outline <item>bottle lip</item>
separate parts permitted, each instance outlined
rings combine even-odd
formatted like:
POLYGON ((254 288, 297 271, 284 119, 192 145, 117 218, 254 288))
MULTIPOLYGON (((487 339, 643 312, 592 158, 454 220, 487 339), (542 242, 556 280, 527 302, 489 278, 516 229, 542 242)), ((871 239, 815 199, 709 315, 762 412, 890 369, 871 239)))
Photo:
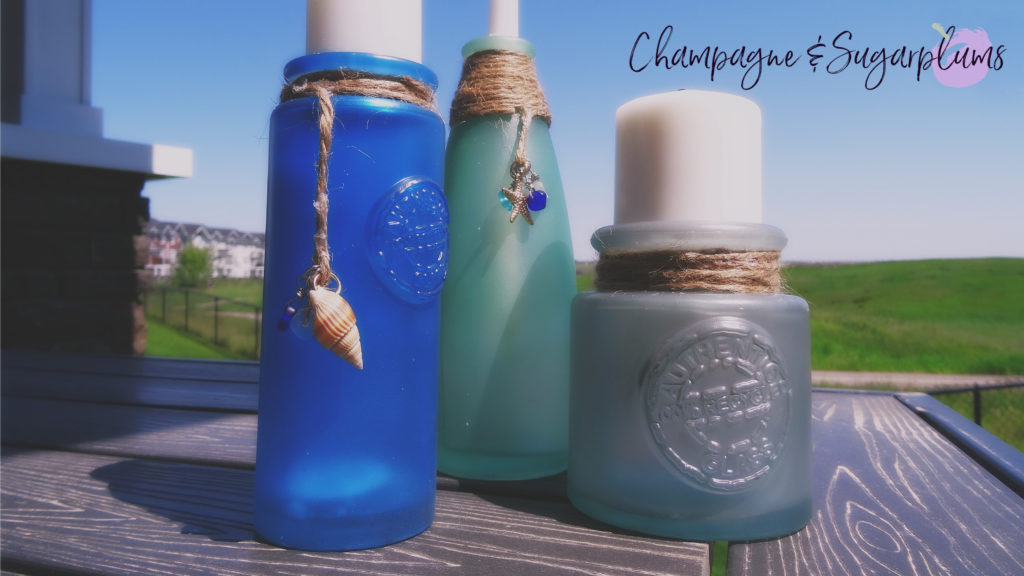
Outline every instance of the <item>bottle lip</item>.
POLYGON ((536 51, 534 45, 527 40, 519 37, 509 36, 485 36, 470 41, 463 46, 462 51, 463 59, 475 53, 486 50, 502 50, 520 52, 534 58, 536 51))
POLYGON ((627 251, 677 250, 682 251, 723 249, 733 251, 781 251, 789 241, 781 229, 767 224, 742 222, 676 221, 655 221, 620 224, 600 228, 592 235, 591 244, 600 254, 627 251))
POLYGON ((285 83, 289 83, 306 74, 319 71, 345 69, 357 70, 383 76, 409 77, 427 85, 433 90, 437 89, 438 82, 436 74, 421 63, 396 57, 357 52, 324 52, 302 56, 289 61, 284 68, 285 83))

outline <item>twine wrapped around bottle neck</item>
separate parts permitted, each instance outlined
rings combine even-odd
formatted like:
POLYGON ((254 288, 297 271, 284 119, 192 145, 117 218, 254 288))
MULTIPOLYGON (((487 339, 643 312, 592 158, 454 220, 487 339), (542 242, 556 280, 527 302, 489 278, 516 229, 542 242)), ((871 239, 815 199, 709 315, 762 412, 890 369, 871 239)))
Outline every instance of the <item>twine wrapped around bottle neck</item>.
POLYGON ((413 104, 438 114, 434 90, 427 84, 408 77, 381 76, 355 70, 339 69, 314 72, 299 77, 282 89, 280 99, 282 103, 297 98, 311 96, 317 98, 319 107, 319 152, 317 166, 317 189, 314 203, 316 222, 314 238, 313 264, 306 274, 306 281, 309 289, 328 285, 332 278, 330 250, 327 235, 327 218, 329 210, 328 189, 328 163, 333 138, 334 110, 331 97, 335 95, 353 95, 386 98, 413 104))
POLYGON ((335 95, 353 95, 386 98, 409 103, 438 113, 435 93, 431 86, 407 76, 383 76, 357 70, 343 69, 317 71, 303 75, 283 87, 280 98, 281 102, 305 96, 315 96, 320 87, 335 95))
POLYGON ((508 114, 519 116, 519 129, 514 166, 525 166, 528 161, 526 155, 526 143, 529 126, 533 118, 541 118, 550 126, 552 117, 544 94, 538 79, 533 58, 525 53, 508 50, 481 50, 468 56, 465 60, 460 81, 451 106, 450 122, 453 127, 473 117, 508 114))
POLYGON ((472 117, 501 114, 515 114, 519 109, 527 112, 530 116, 542 118, 550 125, 551 114, 537 76, 534 59, 526 53, 507 50, 482 50, 469 55, 465 60, 460 81, 450 110, 450 119, 452 126, 472 117))
POLYGON ((784 287, 781 275, 780 251, 733 251, 717 249, 697 251, 660 250, 646 251, 624 251, 601 254, 596 268, 595 289, 601 292, 633 291, 701 292, 770 294, 782 292, 784 287))

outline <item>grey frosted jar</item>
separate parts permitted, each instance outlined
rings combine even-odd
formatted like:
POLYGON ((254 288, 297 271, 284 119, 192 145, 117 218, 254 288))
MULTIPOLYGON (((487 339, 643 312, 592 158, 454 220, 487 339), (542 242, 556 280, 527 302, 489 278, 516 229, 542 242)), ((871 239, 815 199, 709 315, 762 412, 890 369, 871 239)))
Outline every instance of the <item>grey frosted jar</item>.
MULTIPOLYGON (((807 524, 811 513, 810 343, 808 306, 802 298, 783 294, 763 294, 625 291, 580 293, 573 302, 571 343, 570 444, 568 495, 574 505, 589 516, 633 531, 688 540, 757 540, 793 533, 807 524)), ((645 222, 605 227, 596 232, 591 243, 601 252, 663 250, 693 251, 719 249, 734 251, 781 250, 787 239, 780 229, 760 224, 645 222)))

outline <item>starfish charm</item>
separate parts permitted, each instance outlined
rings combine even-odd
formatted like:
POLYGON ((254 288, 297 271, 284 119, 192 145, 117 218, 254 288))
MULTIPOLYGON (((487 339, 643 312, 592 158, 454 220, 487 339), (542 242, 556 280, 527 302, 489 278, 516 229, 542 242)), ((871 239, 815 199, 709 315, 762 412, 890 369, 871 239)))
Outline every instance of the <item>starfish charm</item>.
POLYGON ((528 197, 522 191, 523 184, 521 179, 514 179, 513 183, 511 188, 503 188, 502 192, 505 197, 512 205, 510 219, 510 223, 514 222, 517 216, 522 215, 525 220, 532 226, 533 222, 528 205, 528 197))

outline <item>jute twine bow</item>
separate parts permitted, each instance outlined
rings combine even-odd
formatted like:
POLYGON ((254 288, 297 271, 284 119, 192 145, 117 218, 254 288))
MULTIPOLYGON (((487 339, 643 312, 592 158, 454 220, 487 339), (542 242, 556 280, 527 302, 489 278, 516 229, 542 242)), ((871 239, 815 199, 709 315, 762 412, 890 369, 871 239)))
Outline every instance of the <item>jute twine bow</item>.
POLYGON ((631 291, 707 292, 768 294, 784 291, 779 251, 733 251, 715 250, 682 252, 669 250, 614 252, 600 255, 596 269, 595 289, 602 292, 631 291))
POLYGON ((319 106, 319 153, 317 167, 317 189, 314 204, 316 220, 312 265, 305 275, 308 289, 329 285, 333 276, 330 263, 331 257, 327 233, 327 221, 329 208, 328 191, 328 164, 333 138, 334 112, 332 95, 354 95, 386 98, 410 103, 437 113, 435 94, 431 86, 408 77, 379 76, 359 71, 341 69, 315 72, 301 76, 291 83, 283 87, 280 98, 282 103, 296 98, 311 96, 317 98, 319 106))
POLYGON ((521 52, 502 50, 483 50, 470 55, 465 60, 460 81, 451 106, 450 121, 453 126, 473 117, 505 114, 518 116, 519 124, 515 154, 510 170, 512 175, 528 173, 530 165, 526 152, 529 127, 534 118, 540 118, 550 125, 552 117, 538 79, 533 58, 521 52))

